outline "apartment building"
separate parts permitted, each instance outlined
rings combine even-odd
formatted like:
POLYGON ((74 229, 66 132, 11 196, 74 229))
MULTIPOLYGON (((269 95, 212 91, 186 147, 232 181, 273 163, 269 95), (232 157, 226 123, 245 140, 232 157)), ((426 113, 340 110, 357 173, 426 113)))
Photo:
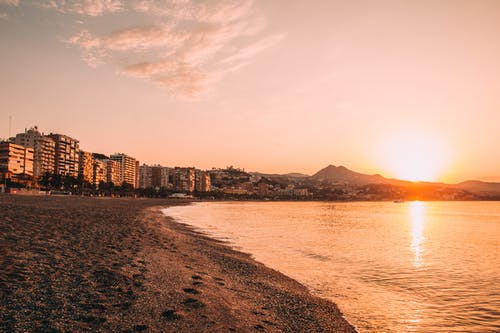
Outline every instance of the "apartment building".
POLYGON ((170 168, 157 165, 152 167, 152 186, 156 188, 169 188, 169 180, 170 168))
POLYGON ((309 189, 297 189, 288 187, 285 189, 281 189, 277 191, 277 193, 279 196, 288 197, 302 197, 302 198, 311 196, 308 190, 309 189))
POLYGON ((210 175, 208 172, 200 170, 195 170, 195 190, 199 192, 209 192, 211 189, 211 182, 210 175))
POLYGON ((119 162, 121 166, 121 180, 120 184, 123 182, 130 184, 135 188, 138 188, 139 165, 138 161, 134 158, 122 153, 118 153, 110 156, 111 160, 119 162))
POLYGON ((171 172, 171 168, 158 165, 148 166, 150 165, 143 164, 139 169, 139 188, 171 188, 171 185, 169 181, 169 177, 171 172))
POLYGON ((195 168, 187 168, 175 167, 173 170, 173 186, 174 190, 181 192, 193 192, 195 189, 195 168))
POLYGON ((79 157, 79 141, 68 136, 61 134, 55 134, 51 133, 47 136, 51 138, 55 141, 55 173, 61 175, 68 175, 74 177, 78 177, 79 157))
POLYGON ((29 148, 9 142, 2 142, 0 145, 0 171, 4 177, 23 175, 29 176, 33 176, 33 164, 34 152, 33 148, 29 148))
POLYGON ((149 188, 153 187, 152 182, 152 172, 153 168, 149 165, 143 164, 143 165, 139 167, 139 188, 149 188))
POLYGON ((101 182, 107 182, 107 165, 106 160, 99 159, 94 156, 93 161, 93 183, 97 188, 101 182))
POLYGON ((120 186, 123 182, 122 174, 123 174, 122 168, 122 164, 118 161, 110 159, 109 159, 107 160, 106 161, 106 182, 111 182, 116 186, 120 186))
POLYGON ((79 155, 79 175, 83 181, 90 183, 93 183, 94 179, 94 161, 93 156, 91 152, 86 152, 82 150, 80 150, 79 155))
POLYGON ((14 143, 29 148, 33 148, 34 152, 33 167, 33 176, 38 179, 42 177, 45 173, 55 174, 55 141, 51 138, 45 135, 38 130, 37 125, 29 129, 26 129, 24 133, 18 133, 14 139, 14 143))

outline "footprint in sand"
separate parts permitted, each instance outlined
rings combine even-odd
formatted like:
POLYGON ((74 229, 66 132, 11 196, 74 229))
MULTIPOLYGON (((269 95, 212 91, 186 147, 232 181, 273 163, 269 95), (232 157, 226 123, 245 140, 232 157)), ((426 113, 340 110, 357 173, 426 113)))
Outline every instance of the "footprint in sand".
POLYGON ((180 315, 176 313, 176 311, 172 309, 169 309, 162 312, 162 317, 169 321, 171 321, 181 319, 181 317, 180 315))
POLYGON ((196 299, 192 298, 189 298, 184 301, 184 305, 189 308, 192 308, 197 309, 205 306, 205 304, 196 299))
POLYGON ((214 277, 214 279, 219 286, 225 286, 225 283, 223 279, 218 277, 214 277))
POLYGON ((197 290, 193 288, 185 288, 182 290, 186 293, 195 294, 200 294, 200 291, 197 290))
POLYGON ((134 331, 140 332, 144 331, 148 329, 148 326, 146 325, 135 325, 133 328, 134 331))

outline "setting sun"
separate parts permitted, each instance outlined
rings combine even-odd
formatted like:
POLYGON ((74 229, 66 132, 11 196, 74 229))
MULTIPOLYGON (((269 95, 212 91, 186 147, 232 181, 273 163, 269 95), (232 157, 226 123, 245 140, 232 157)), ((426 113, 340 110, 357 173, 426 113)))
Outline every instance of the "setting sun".
POLYGON ((439 181, 449 166, 449 151, 439 139, 428 133, 420 133, 407 131, 393 136, 381 144, 379 149, 380 162, 384 169, 391 176, 400 179, 415 181, 439 181))

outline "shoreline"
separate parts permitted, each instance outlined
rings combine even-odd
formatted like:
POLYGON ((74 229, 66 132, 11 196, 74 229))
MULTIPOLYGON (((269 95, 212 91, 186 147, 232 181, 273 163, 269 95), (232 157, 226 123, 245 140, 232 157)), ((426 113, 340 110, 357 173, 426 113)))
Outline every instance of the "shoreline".
POLYGON ((312 295, 307 288, 298 282, 252 259, 250 255, 232 249, 227 243, 211 238, 189 226, 162 214, 161 208, 186 203, 159 199, 140 200, 128 199, 100 200, 96 198, 38 197, 1 195, 0 200, 0 261, 1 320, 0 329, 8 331, 42 330, 55 332, 72 330, 117 331, 228 332, 355 332, 354 328, 343 318, 335 303, 312 295))

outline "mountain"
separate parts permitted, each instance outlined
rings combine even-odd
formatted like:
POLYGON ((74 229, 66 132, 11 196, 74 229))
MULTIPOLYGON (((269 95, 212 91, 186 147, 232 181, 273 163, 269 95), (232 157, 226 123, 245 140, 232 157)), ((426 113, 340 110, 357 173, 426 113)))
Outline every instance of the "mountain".
POLYGON ((477 193, 483 193, 500 194, 500 183, 490 182, 485 182, 474 180, 467 180, 469 181, 462 182, 453 186, 453 187, 477 193))
POLYGON ((322 169, 308 179, 331 183, 360 185, 373 184, 387 184, 399 186, 424 186, 442 190, 444 188, 464 190, 478 195, 500 197, 500 183, 471 180, 456 184, 450 184, 430 182, 414 182, 396 179, 392 179, 386 178, 378 174, 372 175, 364 174, 353 171, 343 166, 338 166, 330 165, 322 169))
POLYGON ((359 185, 379 183, 393 183, 394 180, 387 179, 378 174, 373 175, 369 175, 356 172, 349 169, 343 166, 338 166, 330 165, 323 169, 322 169, 309 178, 318 181, 325 181, 333 183, 346 183, 359 185))

